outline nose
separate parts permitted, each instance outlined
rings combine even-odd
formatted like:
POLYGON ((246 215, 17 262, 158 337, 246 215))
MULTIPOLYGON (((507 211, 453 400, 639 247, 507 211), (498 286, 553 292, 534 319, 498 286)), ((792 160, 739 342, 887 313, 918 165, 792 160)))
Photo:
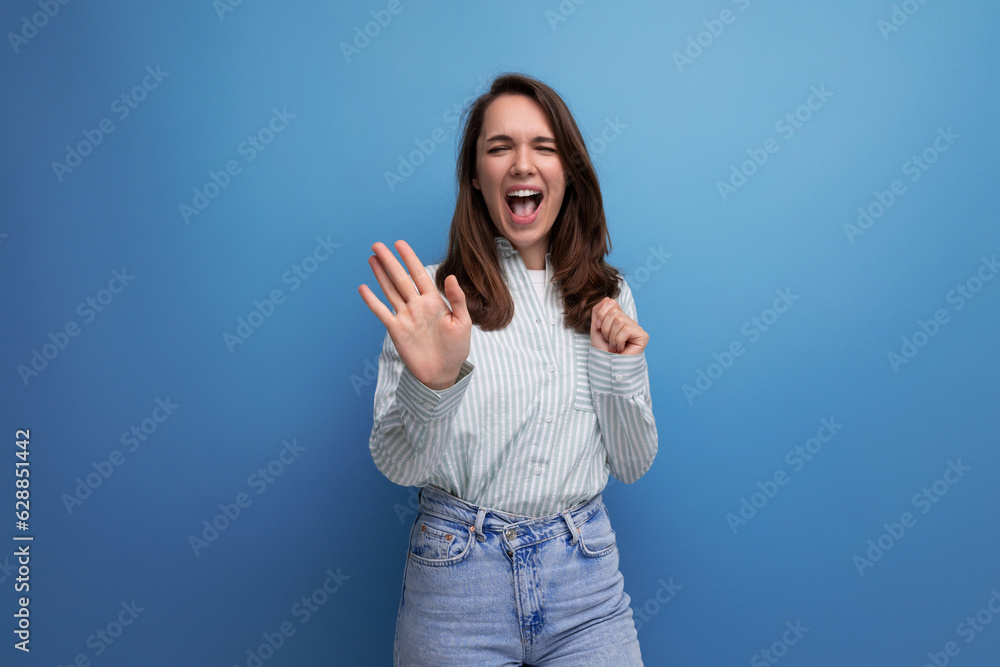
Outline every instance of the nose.
POLYGON ((534 167, 533 163, 532 150, 530 146, 523 145, 516 149, 514 156, 514 161, 512 165, 513 174, 530 174, 534 172, 534 167))

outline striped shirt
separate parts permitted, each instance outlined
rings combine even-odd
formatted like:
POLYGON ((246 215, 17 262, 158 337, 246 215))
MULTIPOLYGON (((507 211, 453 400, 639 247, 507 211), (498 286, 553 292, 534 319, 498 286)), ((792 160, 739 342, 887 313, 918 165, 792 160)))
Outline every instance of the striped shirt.
MULTIPOLYGON (((657 452, 657 433, 651 407, 648 374, 644 353, 633 355, 614 354, 591 347, 589 334, 579 334, 564 325, 561 300, 548 253, 545 257, 546 288, 540 300, 519 253, 505 237, 496 237, 500 260, 514 304, 514 318, 504 329, 486 332, 472 325, 470 352, 454 386, 437 392, 417 380, 402 362, 388 333, 380 354, 370 448, 376 466, 390 480, 403 486, 434 486, 471 503, 526 517, 548 516, 591 498, 606 486, 609 473, 630 484, 647 472, 657 452)), ((629 288, 623 277, 618 302, 627 316, 636 319, 636 308, 629 288)), ((425 267, 432 279, 439 264, 425 267)))

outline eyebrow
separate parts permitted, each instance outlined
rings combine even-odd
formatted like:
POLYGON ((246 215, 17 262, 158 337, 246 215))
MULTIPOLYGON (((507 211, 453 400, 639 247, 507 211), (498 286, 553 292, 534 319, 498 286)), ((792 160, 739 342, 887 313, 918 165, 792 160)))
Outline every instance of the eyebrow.
MULTIPOLYGON (((499 134, 486 139, 487 143, 491 142, 502 141, 513 142, 513 139, 509 135, 499 134)), ((537 136, 531 141, 534 143, 556 143, 555 139, 553 138, 541 136, 537 136)))

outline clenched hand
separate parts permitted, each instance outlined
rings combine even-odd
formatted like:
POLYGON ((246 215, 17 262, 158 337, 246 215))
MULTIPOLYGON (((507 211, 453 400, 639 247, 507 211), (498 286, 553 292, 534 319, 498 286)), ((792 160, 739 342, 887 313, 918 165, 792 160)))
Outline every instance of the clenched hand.
POLYGON ((609 297, 605 297, 592 309, 591 334, 591 345, 600 350, 627 355, 635 355, 641 353, 648 342, 648 334, 638 325, 636 321, 628 317, 617 302, 609 297))

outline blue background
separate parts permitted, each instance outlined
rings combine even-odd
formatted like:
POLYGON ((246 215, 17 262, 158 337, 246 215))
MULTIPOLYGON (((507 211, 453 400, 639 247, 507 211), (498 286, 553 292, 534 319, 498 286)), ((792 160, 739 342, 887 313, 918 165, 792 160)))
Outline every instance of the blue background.
POLYGON ((378 473, 368 451, 375 367, 384 329, 357 294, 373 241, 408 240, 426 265, 441 260, 453 206, 457 113, 501 71, 521 70, 548 82, 566 99, 587 139, 602 186, 613 244, 611 262, 628 275, 650 343, 647 352, 661 450, 651 470, 631 487, 613 480, 606 492, 646 665, 773 665, 760 651, 773 651, 783 665, 924 665, 955 642, 949 665, 997 665, 1000 621, 986 606, 1000 583, 1000 461, 996 427, 1000 280, 982 281, 1000 248, 995 199, 1000 6, 993 2, 609 2, 401 3, 393 15, 385 2, 55 3, 13 0, 0 9, 2 100, 0 464, 3 665, 70 665, 81 654, 94 665, 254 665, 251 654, 287 621, 294 631, 263 665, 388 664, 416 490, 395 486, 378 473), (14 535, 31 534, 31 655, 14 650, 14 535), (27 534, 13 526, 15 430, 30 429, 31 519, 27 534), (841 424, 833 438, 800 466, 785 455, 816 435, 823 419, 841 424), (851 231, 860 207, 871 208, 896 179, 905 190, 867 229, 851 231), (925 152, 936 160, 913 182, 905 163, 925 152), (82 142, 86 156, 69 172, 53 166, 82 142), (303 624, 293 605, 313 594, 323 601, 303 624), (146 440, 130 452, 121 435, 145 422, 146 440), (267 317, 250 315, 275 289, 284 298, 267 317), (234 520, 217 518, 242 492, 250 502, 234 520), (796 296, 784 314, 769 313, 779 289, 796 296), (106 292, 115 270, 135 277, 119 293, 106 292), (938 311, 947 319, 931 338, 917 334, 938 311), (142 612, 123 630, 115 621, 132 601, 142 612), (257 323, 239 343, 225 342, 249 316, 257 323), (887 533, 906 511, 914 519, 898 539, 887 533), (206 521, 226 527, 199 549, 206 521), (120 101, 146 80, 126 118, 120 101), (958 309, 957 285, 980 289, 958 309), (902 364, 903 338, 922 345, 902 364), (301 448, 276 465, 285 440, 301 448), (809 629, 801 638, 786 633, 786 622, 809 629), (87 319, 87 298, 107 302, 87 319), (120 635, 109 644, 95 637, 99 628, 120 635), (295 285, 294 266, 314 269, 295 285), (206 204, 185 219, 180 205, 206 204), (272 464, 270 483, 253 475, 272 464), (261 151, 240 145, 259 135, 261 151), (166 417, 156 400, 178 405, 166 417), (743 355, 724 356, 735 341, 743 355))

